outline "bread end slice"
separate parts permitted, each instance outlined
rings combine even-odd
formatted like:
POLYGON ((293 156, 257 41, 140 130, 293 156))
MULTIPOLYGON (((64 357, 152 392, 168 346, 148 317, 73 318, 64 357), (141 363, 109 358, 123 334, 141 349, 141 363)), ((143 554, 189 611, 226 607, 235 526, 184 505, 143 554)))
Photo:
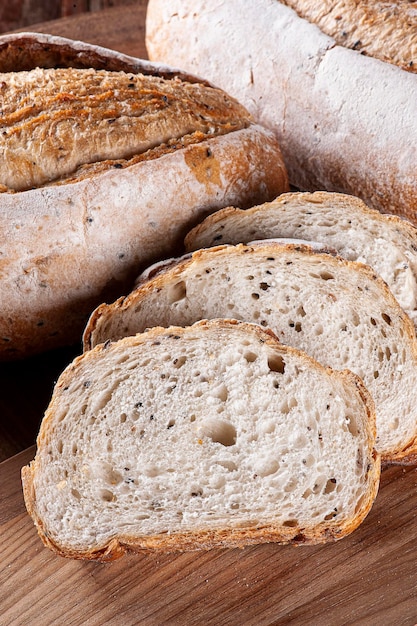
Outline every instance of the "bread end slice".
POLYGON ((340 539, 358 527, 371 508, 379 485, 380 457, 375 451, 375 413, 372 398, 359 378, 348 371, 338 372, 322 366, 302 352, 280 344, 275 336, 256 325, 230 320, 211 320, 188 327, 155 328, 139 335, 103 344, 77 358, 60 377, 40 429, 35 460, 22 470, 25 503, 44 544, 62 556, 105 561, 121 557, 126 550, 180 551, 243 546, 265 542, 315 544, 340 539))

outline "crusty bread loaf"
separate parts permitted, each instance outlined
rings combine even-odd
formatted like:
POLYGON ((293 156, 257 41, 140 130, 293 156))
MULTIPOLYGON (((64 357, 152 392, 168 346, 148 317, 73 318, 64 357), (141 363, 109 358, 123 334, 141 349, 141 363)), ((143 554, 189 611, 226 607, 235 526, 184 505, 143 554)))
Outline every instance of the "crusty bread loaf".
POLYGON ((360 197, 371 207, 417 220, 417 75, 402 68, 412 69, 416 63, 417 13, 410 2, 391 3, 349 0, 345 2, 300 0, 289 1, 301 15, 277 0, 262 0, 250 3, 243 0, 172 0, 168 3, 161 0, 149 0, 147 19, 147 46, 150 59, 164 61, 206 77, 239 99, 254 115, 259 122, 275 131, 281 146, 291 182, 297 189, 306 191, 325 190, 349 193, 360 197), (314 24, 299 15, 318 20, 314 24), (366 55, 378 54, 383 60, 366 55))
POLYGON ((139 268, 180 250, 185 232, 204 216, 226 204, 242 202, 246 207, 271 198, 288 189, 286 173, 274 134, 254 124, 246 110, 225 93, 186 74, 97 47, 45 35, 20 34, 0 37, 0 85, 3 99, 0 176, 0 237, 2 241, 0 284, 2 311, 0 322, 0 360, 15 358, 80 341, 82 330, 90 312, 98 303, 126 292, 139 268))
POLYGON ((26 505, 45 544, 65 557, 108 560, 121 556, 126 549, 191 550, 272 542, 314 544, 341 538, 358 526, 369 510, 378 490, 380 459, 373 449, 375 438, 375 417, 372 399, 361 380, 350 372, 336 372, 324 368, 302 352, 280 345, 276 338, 255 325, 219 320, 182 328, 157 329, 113 343, 109 342, 77 358, 60 377, 41 426, 35 460, 22 473, 26 505))
POLYGON ((185 237, 185 248, 190 251, 226 243, 246 243, 259 239, 282 238, 295 238, 318 242, 337 250, 340 255, 347 259, 368 264, 385 280, 400 304, 416 325, 417 321, 417 229, 409 222, 396 216, 388 216, 368 207, 359 199, 349 195, 324 192, 309 193, 285 193, 274 201, 246 210, 230 207, 223 209, 208 217, 185 237))
POLYGON ((417 342, 413 323, 401 308, 384 281, 367 266, 328 254, 316 252, 308 246, 264 241, 253 245, 223 246, 197 251, 189 258, 162 268, 148 281, 141 284, 129 295, 109 305, 100 305, 92 315, 84 335, 86 349, 107 340, 134 334, 152 326, 187 325, 204 318, 232 317, 270 328, 282 342, 306 351, 318 361, 336 369, 351 369, 362 378, 375 400, 377 419, 377 447, 385 461, 414 461, 417 453, 417 342))

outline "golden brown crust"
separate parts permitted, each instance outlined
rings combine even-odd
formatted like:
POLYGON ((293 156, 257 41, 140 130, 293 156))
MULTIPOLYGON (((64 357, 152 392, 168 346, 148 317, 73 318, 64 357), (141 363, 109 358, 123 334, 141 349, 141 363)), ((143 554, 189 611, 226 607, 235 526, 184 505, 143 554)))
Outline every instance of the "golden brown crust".
MULTIPOLYGON (((220 90, 175 78, 168 81, 158 76, 90 69, 59 68, 51 69, 37 68, 29 72, 16 72, 0 74, 0 90, 3 95, 0 142, 0 149, 4 157, 0 164, 0 180, 5 188, 17 192, 70 178, 77 180, 75 173, 79 166, 107 163, 107 168, 137 155, 146 160, 148 152, 159 148, 156 157, 183 147, 182 139, 190 137, 188 143, 202 142, 209 138, 247 128, 251 122, 251 117, 243 107, 220 90)), ((84 168, 83 175, 96 175, 97 170, 84 168)))
POLYGON ((417 72, 417 3, 404 0, 398 0, 394 2, 375 0, 326 0, 319 2, 312 0, 283 0, 283 3, 292 8, 303 18, 315 24, 327 35, 333 37, 338 44, 386 62, 394 64, 408 71, 417 72))

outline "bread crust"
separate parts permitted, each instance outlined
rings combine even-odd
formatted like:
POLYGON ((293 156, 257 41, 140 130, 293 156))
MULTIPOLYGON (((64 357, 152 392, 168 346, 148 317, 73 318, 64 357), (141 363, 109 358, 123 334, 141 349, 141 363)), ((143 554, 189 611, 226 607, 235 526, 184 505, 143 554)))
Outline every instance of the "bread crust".
MULTIPOLYGON (((220 86, 228 84, 228 91, 246 105, 260 123, 274 130, 279 140, 292 184, 302 191, 328 190, 357 195, 373 208, 403 216, 417 222, 417 77, 397 66, 339 45, 315 25, 300 17, 290 8, 275 0, 264 0, 250 6, 240 0, 205 2, 175 2, 168 5, 160 0, 149 0, 147 21, 147 45, 150 58, 158 58, 201 74, 220 86), (228 42, 227 50, 215 43, 220 40, 228 42)), ((401 31, 396 34, 405 39, 401 31)))
POLYGON ((355 50, 361 53, 396 65, 409 72, 417 72, 416 58, 417 54, 417 22, 415 9, 410 2, 403 0, 392 2, 376 0, 325 0, 318 3, 311 0, 284 0, 283 3, 292 8, 303 18, 317 25, 326 34, 334 38, 338 45, 355 50))
MULTIPOLYGON (((140 269, 161 258, 180 252, 185 232, 207 214, 230 203, 249 205, 269 199, 288 189, 288 179, 278 143, 272 133, 251 122, 246 127, 208 138, 203 135, 191 143, 157 149, 150 159, 134 161, 123 168, 117 163, 57 185, 46 185, 21 192, 0 194, 0 238, 4 241, 0 261, 0 290, 3 306, 0 328, 0 360, 15 359, 80 341, 82 330, 90 312, 100 303, 126 292, 140 269)), ((184 73, 97 47, 56 37, 26 33, 0 37, 0 70, 27 70, 36 65, 89 67, 149 74, 195 82, 199 80, 184 73)))
MULTIPOLYGON (((272 542, 283 544, 314 545, 339 540, 354 531, 363 521, 369 512, 378 493, 381 464, 380 455, 373 449, 376 433, 376 420, 373 400, 360 378, 348 370, 336 371, 321 365, 306 354, 289 346, 282 346, 274 333, 256 325, 231 319, 216 319, 197 322, 191 327, 151 328, 144 333, 122 339, 124 348, 160 339, 164 335, 175 335, 179 339, 194 329, 225 328, 239 326, 245 333, 253 335, 266 345, 302 359, 307 367, 321 370, 329 376, 342 379, 355 387, 365 406, 367 415, 365 428, 367 447, 372 460, 369 464, 367 476, 368 488, 360 502, 354 516, 343 521, 330 520, 325 523, 308 527, 293 526, 287 527, 270 524, 260 524, 252 527, 236 525, 224 528, 198 529, 194 531, 165 533, 142 537, 123 535, 115 537, 105 545, 93 546, 88 550, 78 551, 60 544, 49 537, 43 518, 38 514, 34 481, 38 468, 37 456, 28 466, 23 467, 21 472, 25 505, 36 526, 43 544, 61 556, 77 559, 111 561, 121 557, 128 551, 137 552, 145 551, 176 552, 217 548, 241 548, 251 545, 272 542)), ((54 417, 60 406, 60 396, 76 374, 78 363, 86 360, 91 363, 112 345, 108 343, 99 345, 74 360, 61 375, 56 385, 51 403, 45 414, 37 440, 38 451, 48 444, 48 439, 53 428, 54 417)))

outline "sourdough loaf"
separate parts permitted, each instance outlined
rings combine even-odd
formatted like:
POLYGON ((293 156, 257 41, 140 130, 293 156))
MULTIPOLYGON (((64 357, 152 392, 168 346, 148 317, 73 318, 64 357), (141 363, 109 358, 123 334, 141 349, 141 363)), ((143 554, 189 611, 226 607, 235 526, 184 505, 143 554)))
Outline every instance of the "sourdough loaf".
POLYGON ((207 218, 185 237, 185 248, 190 251, 226 243, 246 243, 259 239, 282 238, 294 238, 319 242, 337 250, 340 255, 347 259, 368 264, 385 280, 400 304, 416 325, 417 321, 417 229, 409 222, 396 216, 388 216, 369 208, 359 199, 349 195, 324 192, 309 193, 285 193, 274 201, 246 210, 230 207, 220 210, 207 218))
POLYGON ((50 36, 27 34, 0 36, 0 82, 3 106, 0 144, 4 158, 0 164, 0 236, 2 241, 0 283, 2 314, 0 321, 0 359, 15 358, 80 341, 82 330, 90 312, 98 303, 126 292, 139 268, 180 250, 185 231, 210 212, 231 203, 253 205, 289 189, 278 143, 272 133, 254 124, 247 110, 223 92, 186 74, 97 47, 50 36))
POLYGON ((377 448, 385 461, 414 461, 417 449, 417 343, 414 326, 382 279, 368 266, 316 251, 307 245, 263 241, 252 245, 223 246, 197 251, 189 258, 162 268, 149 280, 142 283, 129 295, 109 305, 100 305, 92 315, 84 335, 86 349, 103 342, 139 332, 150 326, 188 325, 200 319, 230 317, 258 324, 271 329, 282 342, 304 350, 320 362, 336 369, 350 369, 362 378, 375 400, 377 419, 377 448))
POLYGON ((369 511, 378 490, 380 459, 373 449, 375 438, 375 417, 372 399, 361 380, 350 372, 336 372, 324 368, 302 352, 281 345, 274 336, 255 325, 221 320, 200 323, 188 328, 155 328, 149 332, 102 345, 76 359, 60 377, 41 426, 35 460, 22 471, 25 503, 45 544, 65 557, 108 560, 124 555, 125 550, 192 550, 270 542, 315 544, 342 538, 357 527, 369 511))
POLYGON ((162 60, 207 77, 244 103, 259 122, 274 130, 280 142, 291 182, 297 189, 306 191, 325 190, 349 193, 360 197, 371 207, 417 220, 417 75, 402 68, 414 69, 416 48, 417 13, 410 2, 313 2, 306 0, 288 1, 297 11, 276 0, 261 0, 253 4, 240 0, 192 0, 174 0, 168 3, 158 0, 149 0, 147 20, 147 45, 150 58, 162 60))

